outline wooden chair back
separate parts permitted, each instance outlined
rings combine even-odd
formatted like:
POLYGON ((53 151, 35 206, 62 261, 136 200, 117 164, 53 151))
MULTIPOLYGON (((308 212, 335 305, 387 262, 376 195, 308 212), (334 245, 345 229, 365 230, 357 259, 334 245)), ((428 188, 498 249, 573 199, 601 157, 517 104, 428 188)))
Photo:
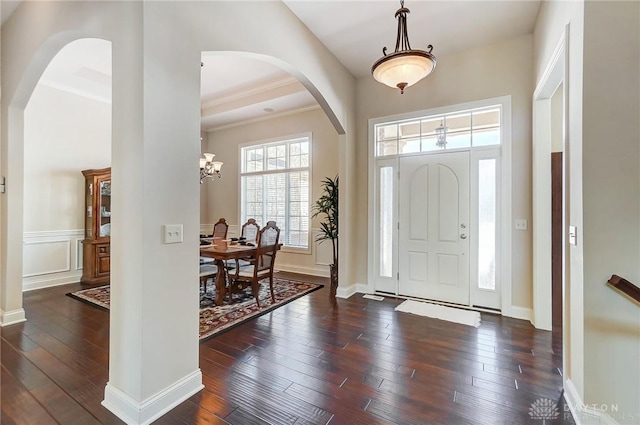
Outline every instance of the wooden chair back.
POLYGON ((255 259, 257 267, 256 268, 256 272, 269 269, 271 275, 272 273, 279 241, 280 230, 274 221, 269 221, 266 226, 259 231, 259 235, 257 243, 257 249, 255 259))
POLYGON ((219 238, 226 239, 229 225, 226 223, 226 219, 225 218, 221 218, 214 224, 213 231, 213 237, 215 238, 219 238))
POLYGON ((241 236, 245 238, 248 242, 253 242, 257 241, 260 230, 260 226, 259 226, 254 218, 249 218, 245 224, 243 224, 241 232, 241 236))

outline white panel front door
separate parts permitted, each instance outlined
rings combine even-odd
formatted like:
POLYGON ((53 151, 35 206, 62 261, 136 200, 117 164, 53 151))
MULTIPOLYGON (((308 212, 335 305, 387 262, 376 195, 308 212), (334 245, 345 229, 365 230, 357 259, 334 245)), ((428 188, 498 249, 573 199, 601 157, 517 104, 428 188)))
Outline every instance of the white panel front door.
POLYGON ((400 158, 399 203, 399 272, 398 291, 400 295, 411 296, 468 305, 469 299, 469 152, 464 152, 409 156, 400 158))

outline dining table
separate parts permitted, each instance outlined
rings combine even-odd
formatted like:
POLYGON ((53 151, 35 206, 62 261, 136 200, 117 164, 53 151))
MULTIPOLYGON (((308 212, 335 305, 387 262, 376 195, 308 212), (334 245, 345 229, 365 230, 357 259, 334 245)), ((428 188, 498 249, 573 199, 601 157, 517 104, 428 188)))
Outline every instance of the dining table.
POLYGON ((227 239, 219 238, 202 238, 201 240, 212 243, 210 245, 200 245, 200 256, 214 259, 217 269, 215 282, 216 292, 215 304, 219 306, 223 304, 225 296, 228 290, 226 282, 227 271, 226 266, 226 261, 250 257, 254 256, 258 250, 256 244, 248 244, 244 245, 227 239))

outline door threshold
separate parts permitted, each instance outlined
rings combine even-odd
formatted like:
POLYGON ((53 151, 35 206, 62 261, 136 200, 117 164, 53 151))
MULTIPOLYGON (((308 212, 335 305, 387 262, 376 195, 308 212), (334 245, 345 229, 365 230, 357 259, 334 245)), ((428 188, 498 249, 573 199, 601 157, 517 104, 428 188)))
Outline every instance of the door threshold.
POLYGON ((458 308, 485 313, 500 315, 502 314, 500 309, 496 309, 478 306, 453 303, 449 302, 430 299, 422 298, 411 296, 399 295, 391 293, 380 291, 375 291, 375 294, 383 295, 394 298, 406 300, 411 300, 436 304, 451 307, 458 308))

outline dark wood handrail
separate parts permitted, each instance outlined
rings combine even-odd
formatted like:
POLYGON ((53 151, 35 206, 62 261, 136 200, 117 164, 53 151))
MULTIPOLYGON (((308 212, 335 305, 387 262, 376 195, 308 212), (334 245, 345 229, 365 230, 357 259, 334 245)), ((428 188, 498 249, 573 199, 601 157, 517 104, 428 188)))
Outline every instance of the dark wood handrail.
POLYGON ((629 281, 621 277, 614 274, 608 281, 608 284, 612 287, 623 293, 634 300, 638 303, 640 303, 640 288, 629 281))

